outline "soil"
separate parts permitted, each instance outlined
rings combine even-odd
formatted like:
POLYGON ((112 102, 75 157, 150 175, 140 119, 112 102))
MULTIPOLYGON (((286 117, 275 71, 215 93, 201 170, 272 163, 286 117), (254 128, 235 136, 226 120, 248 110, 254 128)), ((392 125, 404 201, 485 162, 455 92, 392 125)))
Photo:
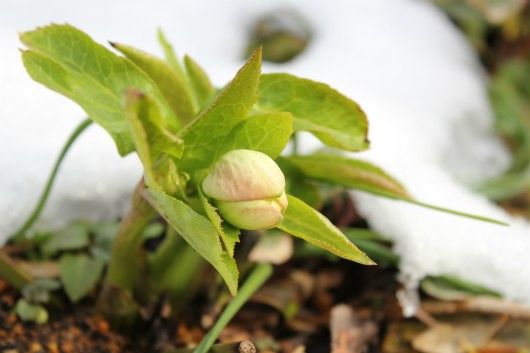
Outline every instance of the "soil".
POLYGON ((14 288, 10 287, 4 282, 0 280, 0 353, 38 353, 42 352, 57 353, 76 353, 80 352, 113 353, 126 352, 129 339, 111 330, 108 322, 90 310, 89 306, 72 307, 63 311, 51 311, 51 319, 47 324, 39 325, 29 322, 22 322, 13 311, 18 295, 14 288))
MULTIPOLYGON (((402 317, 394 295, 396 284, 393 271, 354 265, 343 261, 331 262, 318 259, 291 262, 276 268, 274 275, 267 283, 240 312, 220 336, 220 342, 232 342, 250 339, 260 351, 291 351, 304 344, 307 352, 328 352, 330 344, 329 321, 330 311, 336 303, 346 303, 354 308, 359 320, 376 322, 379 332, 370 344, 370 352, 378 352, 381 340, 386 330, 386 322, 402 317), (299 307, 297 315, 288 314, 289 308, 299 307)), ((94 297, 78 305, 50 310, 50 321, 42 325, 21 321, 12 310, 20 294, 0 280, 0 353, 46 352, 55 353, 75 353, 88 352, 92 353, 143 352, 147 351, 162 352, 169 348, 196 344, 204 334, 203 324, 211 320, 212 308, 201 297, 183 314, 180 320, 174 322, 164 317, 163 308, 157 316, 131 332, 125 333, 114 331, 106 320, 96 313, 92 306, 94 297)))

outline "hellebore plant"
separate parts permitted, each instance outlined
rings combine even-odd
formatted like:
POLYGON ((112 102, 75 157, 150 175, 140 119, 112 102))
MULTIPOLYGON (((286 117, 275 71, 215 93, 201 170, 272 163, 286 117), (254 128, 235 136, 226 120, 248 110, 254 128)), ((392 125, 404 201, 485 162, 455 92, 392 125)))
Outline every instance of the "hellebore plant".
POLYGON ((128 317, 136 311, 136 303, 149 296, 145 289, 157 282, 156 273, 181 252, 177 239, 184 239, 189 246, 216 269, 233 295, 237 292, 239 272, 234 255, 242 230, 260 230, 276 228, 343 258, 367 265, 375 264, 325 217, 312 207, 316 193, 315 184, 321 182, 356 189, 390 198, 416 203, 396 180, 372 164, 333 153, 279 156, 297 131, 310 132, 330 148, 347 151, 359 151, 368 148, 366 116, 355 102, 324 84, 282 73, 261 74, 261 49, 256 50, 231 81, 220 90, 216 90, 201 67, 189 57, 179 60, 160 31, 159 39, 165 53, 164 60, 124 44, 110 43, 121 55, 117 55, 71 25, 51 25, 21 34, 21 40, 28 49, 21 51, 24 64, 32 79, 80 104, 91 120, 106 130, 112 137, 121 156, 135 152, 143 164, 144 175, 133 195, 131 210, 122 220, 115 239, 99 302, 100 308, 114 317, 128 317), (160 215, 171 228, 158 253, 149 259, 142 245, 144 229, 160 215))

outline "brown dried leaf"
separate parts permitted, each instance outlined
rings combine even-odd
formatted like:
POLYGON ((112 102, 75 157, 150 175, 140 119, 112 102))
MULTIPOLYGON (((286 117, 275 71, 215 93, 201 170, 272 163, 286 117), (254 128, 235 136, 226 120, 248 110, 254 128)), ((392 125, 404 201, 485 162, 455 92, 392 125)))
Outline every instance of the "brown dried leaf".
POLYGON ((249 260, 255 262, 268 262, 277 265, 287 262, 291 257, 293 253, 293 242, 292 237, 282 232, 275 232, 271 231, 262 236, 249 254, 249 260))
POLYGON ((513 318, 530 319, 530 307, 525 305, 505 300, 491 297, 479 296, 474 297, 459 301, 446 302, 442 301, 426 301, 422 303, 422 309, 429 313, 434 315, 439 314, 448 314, 468 312, 472 312, 488 314, 493 314, 506 315, 513 318))
POLYGON ((459 320, 449 323, 440 324, 430 328, 417 336, 412 340, 412 344, 415 350, 427 353, 454 353, 474 351, 478 348, 485 346, 506 322, 505 317, 498 320, 483 320, 485 319, 459 321, 459 320))
POLYGON ((334 307, 331 312, 330 322, 331 340, 331 353, 357 353, 364 352, 366 347, 375 337, 377 333, 377 326, 372 322, 360 322, 356 317, 352 309, 348 305, 340 304, 334 307))

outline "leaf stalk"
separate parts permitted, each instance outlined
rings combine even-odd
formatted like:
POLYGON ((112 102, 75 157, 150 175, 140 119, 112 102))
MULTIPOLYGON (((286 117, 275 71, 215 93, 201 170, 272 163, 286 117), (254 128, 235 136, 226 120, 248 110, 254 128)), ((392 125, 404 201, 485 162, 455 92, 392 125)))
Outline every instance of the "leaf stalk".
POLYGON ((34 209, 27 219, 18 230, 14 233, 13 237, 18 238, 24 235, 33 225, 40 216, 48 199, 60 167, 65 157, 73 144, 86 128, 91 125, 92 121, 88 118, 80 123, 68 138, 61 151, 57 159, 47 180, 44 188, 40 196, 34 209))

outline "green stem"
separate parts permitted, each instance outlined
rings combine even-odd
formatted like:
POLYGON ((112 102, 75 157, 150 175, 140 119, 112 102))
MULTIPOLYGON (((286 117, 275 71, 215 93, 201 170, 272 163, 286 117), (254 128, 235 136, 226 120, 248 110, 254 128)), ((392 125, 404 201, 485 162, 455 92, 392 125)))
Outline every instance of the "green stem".
POLYGON ((143 231, 156 214, 154 210, 143 198, 141 194, 144 187, 143 180, 135 190, 132 199, 132 207, 128 214, 122 220, 112 247, 108 271, 105 282, 127 289, 133 289, 138 278, 142 275, 141 270, 141 262, 145 260, 144 256, 140 254, 143 241, 143 231), (143 258, 140 261, 139 257, 143 258))
POLYGON ((47 180, 47 181, 43 190, 34 209, 27 220, 24 223, 16 232, 12 237, 19 237, 24 235, 26 231, 30 229, 40 215, 47 201, 56 177, 61 164, 70 148, 79 136, 92 122, 90 119, 86 119, 81 122, 69 137, 62 149, 47 180))
MULTIPOLYGON (((172 227, 168 226, 166 237, 154 254, 149 257, 148 262, 150 286, 145 286, 151 294, 167 293, 171 304, 171 316, 176 317, 180 312, 189 302, 198 289, 198 285, 202 278, 200 274, 204 267, 205 262, 199 254, 180 237, 172 227)), ((145 296, 150 293, 145 293, 145 296)))
POLYGON ((238 293, 225 309, 214 325, 204 337, 199 346, 195 349, 193 353, 208 353, 221 332, 240 309, 248 300, 263 284, 272 274, 272 265, 263 263, 257 265, 240 289, 238 293))
POLYGON ((132 207, 128 214, 122 219, 112 247, 108 270, 98 302, 99 309, 119 324, 123 316, 125 321, 129 321, 136 312, 136 305, 133 294, 135 287, 139 285, 140 279, 146 275, 146 255, 142 248, 143 240, 143 232, 151 220, 156 216, 156 212, 145 200, 142 195, 144 184, 142 180, 134 191, 132 198, 132 207))

